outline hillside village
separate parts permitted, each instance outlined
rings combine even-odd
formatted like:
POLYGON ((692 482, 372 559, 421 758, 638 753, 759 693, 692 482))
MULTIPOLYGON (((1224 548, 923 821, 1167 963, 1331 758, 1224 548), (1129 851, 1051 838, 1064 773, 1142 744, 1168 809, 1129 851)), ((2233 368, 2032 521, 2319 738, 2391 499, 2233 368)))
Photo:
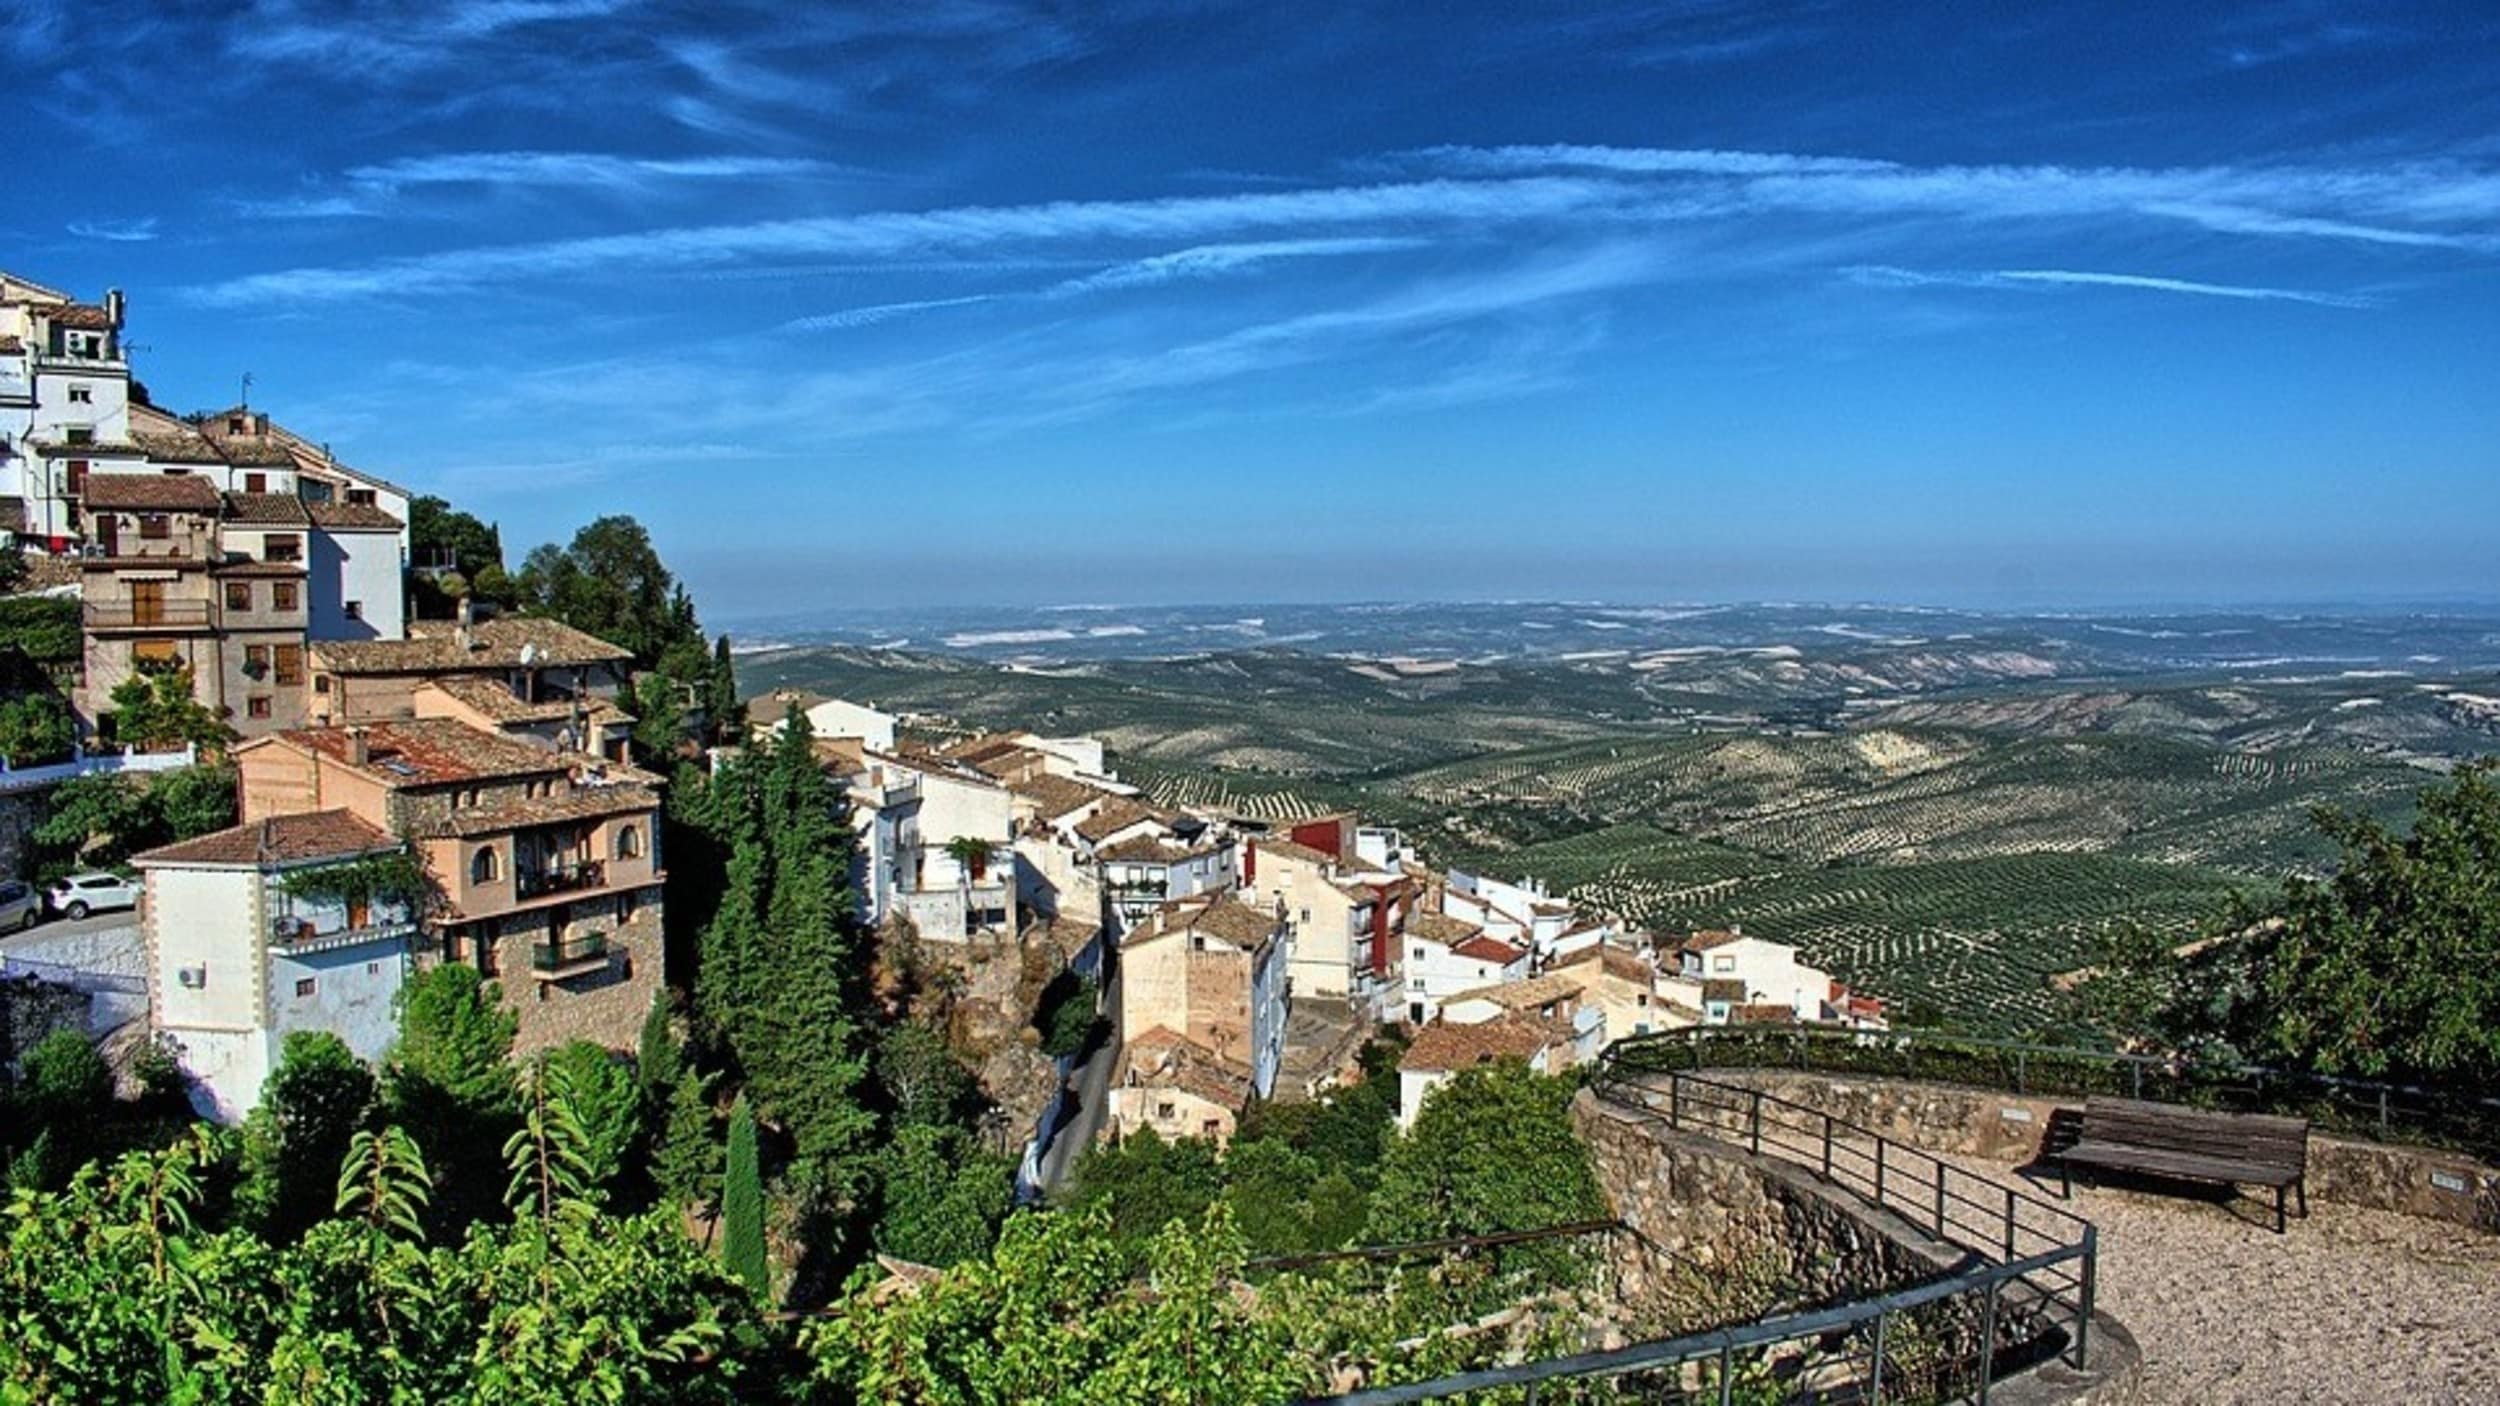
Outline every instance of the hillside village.
MULTIPOLYGON (((324 1030, 370 1061, 392 1041, 396 996, 415 971, 456 962, 498 981, 519 1055, 583 1038, 625 1052, 666 978, 660 775, 634 764, 631 652, 554 620, 482 614, 462 595, 448 619, 418 619, 409 583, 449 564, 411 559, 410 493, 248 406, 181 418, 157 406, 131 372, 119 292, 95 302, 0 274, 0 518, 43 587, 81 600, 82 667, 71 696, 84 749, 73 769, 153 766, 118 735, 116 701, 137 680, 188 679, 193 700, 233 734, 237 825, 136 855, 150 1029, 172 1039, 208 1113, 233 1121, 255 1106, 289 1033, 324 1030)), ((1286 822, 1165 808, 1119 778, 1099 738, 964 732, 943 718, 900 717, 859 702, 776 691, 748 702, 746 728, 761 736, 803 717, 858 835, 857 916, 982 984, 985 966, 1040 954, 1101 1006, 1111 1037, 1027 1086, 1027 1190, 1062 1134, 1228 1138, 1252 1099, 1309 1099, 1358 1073, 1360 1051, 1386 1028, 1404 1031, 1399 1122, 1453 1072, 1507 1055, 1548 1073, 1585 1065, 1615 1038, 1706 1023, 1882 1023, 1882 1006, 1796 960, 1794 949, 1731 930, 1662 937, 1576 910, 1533 879, 1431 869, 1398 831, 1344 813, 1286 822)))

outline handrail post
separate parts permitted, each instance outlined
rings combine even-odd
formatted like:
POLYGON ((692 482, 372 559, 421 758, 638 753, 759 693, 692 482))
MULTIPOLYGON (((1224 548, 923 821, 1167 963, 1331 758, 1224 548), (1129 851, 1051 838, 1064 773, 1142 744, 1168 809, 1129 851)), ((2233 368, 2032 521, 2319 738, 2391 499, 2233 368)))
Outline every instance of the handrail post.
POLYGON ((1722 1406, 1733 1406, 1733 1342, 1723 1342, 1719 1359, 1719 1399, 1722 1406))
POLYGON ((1823 1116, 1821 1151, 1821 1178, 1828 1183, 1832 1180, 1833 1146, 1834 1136, 1834 1119, 1827 1111, 1823 1116))
POLYGON ((1946 1181, 1950 1168, 1938 1158, 1935 1162, 1935 1187, 1934 1210, 1935 1234, 1938 1241, 1946 1241, 1946 1181))
POLYGON ((1680 1112, 1682 1076, 1671 1072, 1669 1076, 1670 1080, 1670 1128, 1680 1130, 1680 1112))
POLYGON ((2002 1277, 1992 1276, 1988 1281, 1983 1312, 1976 1406, 1987 1406, 1993 1374, 1997 1320, 2002 1277))
POLYGON ((1879 1209, 1883 1207, 1885 1199, 1884 1195, 1887 1140, 1880 1135, 1875 1136, 1875 1148, 1874 1203, 1879 1209))
POLYGON ((2016 1190, 2010 1185, 2003 1187, 2005 1196, 2004 1235, 2004 1258, 2008 1263, 2015 1259, 2016 1225, 2016 1190))
POLYGON ((2131 1097, 2141 1101, 2142 1095, 2142 1088, 2143 1066, 2141 1060, 2130 1060, 2129 1065, 2131 1073, 2131 1097))
POLYGON ((1870 1406, 1880 1406, 1883 1399, 1883 1386, 1888 1318, 1888 1311, 1879 1309, 1875 1319, 1869 1394, 1866 1398, 1870 1406))
POLYGON ((2085 1366, 2090 1322, 2095 1307, 2097 1268, 2097 1228, 2087 1223, 2083 1231, 2081 1284, 2072 1365, 2079 1370, 2085 1366))

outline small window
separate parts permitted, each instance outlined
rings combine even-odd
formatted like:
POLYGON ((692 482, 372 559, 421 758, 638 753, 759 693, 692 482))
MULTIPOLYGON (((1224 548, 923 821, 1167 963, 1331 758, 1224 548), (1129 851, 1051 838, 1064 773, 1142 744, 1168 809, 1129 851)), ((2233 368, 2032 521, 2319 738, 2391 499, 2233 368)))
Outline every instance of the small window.
POLYGON ((1156 1116, 1160 1119, 1170 1119, 1176 1116, 1176 1104, 1166 1101, 1157 1103, 1156 1116))
POLYGON ((227 431, 232 434, 240 434, 244 432, 245 426, 245 419, 241 416, 229 416, 227 422, 227 431))
POLYGON ((86 404, 91 404, 93 399, 92 390, 88 385, 72 385, 68 391, 68 398, 71 403, 86 404))
POLYGON ((327 694, 331 692, 331 675, 319 675, 314 679, 314 692, 321 694, 327 694))
POLYGON ((298 979, 295 984, 295 995, 299 998, 308 998, 314 995, 316 988, 316 979, 308 977, 298 979))
POLYGON ((94 443, 94 432, 92 427, 66 427, 64 431, 65 442, 74 445, 85 445, 94 443))
POLYGON ((1712 969, 1721 972, 1733 972, 1736 968, 1736 959, 1732 956, 1717 956, 1712 959, 1712 969))
POLYGON ((265 493, 267 489, 267 474, 260 472, 247 472, 244 477, 244 491, 255 494, 265 493))
POLYGON ((303 681, 303 646, 294 644, 282 644, 275 647, 275 668, 276 682, 283 686, 300 686, 303 681))
POLYGON ((478 884, 492 883, 497 880, 499 872, 499 861, 495 850, 489 846, 476 851, 470 867, 471 881, 478 884))
POLYGON ((298 583, 291 581, 279 581, 272 584, 272 609, 279 612, 291 612, 299 608, 298 583))
POLYGON ((638 827, 630 823, 619 828, 614 838, 614 853, 616 858, 623 860, 638 858, 642 851, 641 835, 638 827))
POLYGON ((346 600, 343 605, 343 613, 346 619, 362 621, 363 617, 363 608, 360 600, 346 600))
POLYGON ((616 921, 620 927, 631 922, 635 916, 637 909, 636 895, 631 890, 618 895, 616 906, 616 921))
POLYGON ((131 652, 134 662, 139 663, 171 665, 179 661, 179 652, 175 641, 167 639, 142 639, 133 643, 131 652))
POLYGON ((349 488, 346 494, 346 500, 350 505, 376 506, 377 500, 376 491, 371 489, 349 488))
POLYGON ((247 717, 257 720, 265 720, 271 717, 271 699, 266 696, 253 696, 247 699, 247 717))
POLYGON ((245 671, 248 676, 263 677, 268 673, 271 661, 270 648, 264 645, 246 645, 245 650, 245 671))
POLYGON ((230 611, 249 612, 253 607, 252 587, 248 581, 230 581, 225 584, 224 591, 225 608, 230 611))
POLYGON ((148 513, 139 515, 140 538, 147 540, 165 540, 170 538, 170 515, 158 513, 148 513))
POLYGON ((263 541, 263 559, 272 562, 296 562, 302 559, 302 539, 300 534, 267 534, 263 541))

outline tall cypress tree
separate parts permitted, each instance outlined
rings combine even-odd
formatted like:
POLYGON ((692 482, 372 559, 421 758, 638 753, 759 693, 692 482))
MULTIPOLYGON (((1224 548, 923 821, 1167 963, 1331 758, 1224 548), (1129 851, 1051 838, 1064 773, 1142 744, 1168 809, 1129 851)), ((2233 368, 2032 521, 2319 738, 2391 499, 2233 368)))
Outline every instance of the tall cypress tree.
POLYGON ((761 1296, 769 1291, 763 1216, 763 1202, 755 1120, 746 1098, 742 1095, 733 1106, 730 1121, 723 1206, 724 1218, 724 1257, 728 1270, 761 1296))

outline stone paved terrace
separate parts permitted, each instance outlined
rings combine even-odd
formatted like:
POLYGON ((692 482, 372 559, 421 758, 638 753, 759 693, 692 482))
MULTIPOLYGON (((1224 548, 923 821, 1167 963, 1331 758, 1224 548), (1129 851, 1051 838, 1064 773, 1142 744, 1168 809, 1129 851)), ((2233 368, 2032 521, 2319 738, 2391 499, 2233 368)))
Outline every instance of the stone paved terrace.
MULTIPOLYGON (((2144 1406, 2225 1406, 2306 1402, 2439 1404, 2500 1402, 2500 1238, 2446 1223, 2313 1200, 2308 1221, 2294 1220, 2286 1236, 2272 1233, 2270 1201, 2076 1185, 2076 1206, 2100 1228, 2100 1306, 2131 1330, 2142 1352, 2144 1406)), ((1966 1156, 1952 1159, 1981 1175, 2008 1176, 2004 1163, 1966 1156)))

